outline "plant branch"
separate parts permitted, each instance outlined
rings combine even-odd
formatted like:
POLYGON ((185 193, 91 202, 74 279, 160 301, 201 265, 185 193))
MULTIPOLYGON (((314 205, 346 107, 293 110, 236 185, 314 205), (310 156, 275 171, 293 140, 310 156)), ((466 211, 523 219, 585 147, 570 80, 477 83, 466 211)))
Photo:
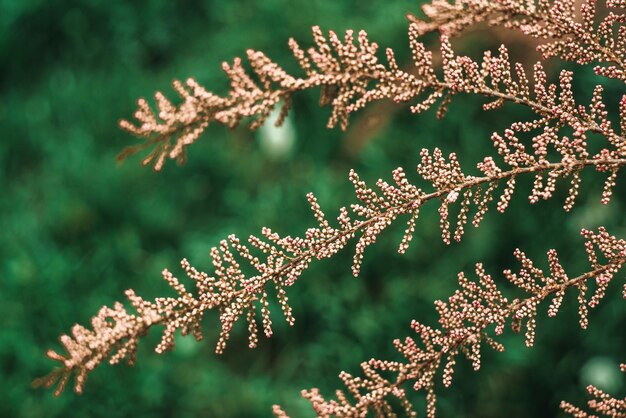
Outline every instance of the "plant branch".
MULTIPOLYGON (((450 203, 450 196, 469 191, 480 186, 523 175, 547 172, 576 172, 588 167, 621 167, 626 165, 626 159, 599 159, 570 160, 527 167, 517 167, 507 171, 495 172, 488 176, 466 178, 461 182, 453 182, 430 193, 419 192, 401 203, 391 206, 362 220, 344 224, 345 228, 333 229, 319 216, 322 226, 318 232, 326 232, 322 239, 309 239, 299 252, 288 254, 286 250, 270 249, 251 237, 251 242, 270 254, 265 263, 260 263, 234 235, 229 238, 232 246, 259 271, 258 275, 247 278, 238 267, 225 241, 220 245, 223 258, 215 247, 212 252, 218 280, 195 270, 183 259, 182 266, 198 287, 198 297, 193 296, 168 270, 163 271, 164 278, 179 294, 178 298, 159 298, 153 302, 145 301, 129 289, 126 293, 138 315, 129 314, 119 302, 111 309, 104 306, 92 321, 93 332, 77 324, 72 330, 73 338, 64 334, 60 339, 69 355, 61 355, 49 349, 47 356, 62 363, 62 367, 34 383, 48 387, 58 382, 56 394, 61 394, 71 374, 76 373, 75 390, 81 393, 88 373, 109 357, 108 361, 114 364, 125 358, 132 364, 139 339, 155 325, 165 325, 164 337, 155 351, 163 352, 174 347, 174 333, 180 329, 184 335, 190 333, 201 340, 200 322, 205 312, 212 309, 219 309, 222 331, 216 350, 219 354, 223 351, 235 321, 246 312, 249 327, 251 348, 257 345, 256 326, 252 312, 254 302, 261 303, 264 331, 268 337, 272 334, 267 303, 267 286, 272 283, 276 286, 280 302, 289 324, 294 323, 284 290, 293 285, 313 259, 329 258, 346 245, 348 241, 359 233, 364 237, 370 237, 372 228, 378 233, 399 215, 410 214, 412 221, 423 204, 432 200, 439 200, 450 203), (229 260, 233 269, 227 273, 221 262, 229 260), (277 257, 283 261, 276 262, 277 257)), ((357 255, 362 255, 365 245, 357 245, 357 255)), ((485 210, 480 203, 477 214, 482 218, 485 210)), ((309 195, 315 213, 316 201, 309 195)), ((408 243, 406 236, 401 247, 405 249, 408 243)), ((270 239, 273 233, 265 232, 270 239)), ((357 274, 358 268, 352 271, 357 274)))
MULTIPOLYGON (((436 305, 440 315, 441 330, 435 330, 413 320, 412 327, 421 337, 425 348, 421 350, 412 339, 408 338, 405 343, 396 340, 395 345, 406 358, 406 362, 371 360, 361 364, 366 377, 356 378, 342 372, 340 376, 356 401, 353 405, 341 391, 337 391, 338 401, 324 399, 317 389, 303 391, 303 396, 308 399, 319 417, 331 417, 365 416, 370 409, 378 416, 393 412, 393 407, 388 402, 387 397, 396 397, 407 416, 417 416, 402 386, 412 381, 415 390, 427 390, 428 417, 435 417, 435 404, 434 379, 444 359, 448 358, 443 372, 443 384, 448 387, 451 383, 456 354, 463 352, 472 363, 474 370, 480 369, 480 346, 483 341, 500 352, 505 348, 486 333, 487 327, 494 326, 496 335, 501 334, 506 323, 510 322, 514 331, 519 332, 521 320, 527 318, 526 342, 529 347, 534 341, 534 330, 537 305, 552 296, 552 302, 548 313, 550 317, 557 314, 565 291, 574 287, 579 289, 579 312, 581 316, 581 326, 585 327, 587 323, 587 306, 594 307, 598 301, 596 295, 603 294, 610 281, 626 261, 626 242, 610 236, 602 228, 596 233, 583 230, 590 260, 595 267, 591 270, 573 278, 568 278, 557 259, 554 249, 547 253, 550 263, 551 276, 546 276, 531 263, 522 252, 516 251, 516 256, 524 266, 519 276, 507 270, 504 274, 510 282, 530 293, 529 297, 510 301, 501 294, 492 278, 485 273, 481 264, 476 265, 477 282, 468 281, 463 274, 459 275, 460 289, 445 302, 437 301, 436 305), (598 287, 594 296, 588 301, 585 295, 589 279, 595 279, 598 287), (598 265, 595 255, 591 255, 595 246, 607 257, 607 264, 598 265), (397 372, 395 380, 384 379, 377 370, 397 372)), ((282 417, 288 416, 276 405, 275 414, 282 417)))

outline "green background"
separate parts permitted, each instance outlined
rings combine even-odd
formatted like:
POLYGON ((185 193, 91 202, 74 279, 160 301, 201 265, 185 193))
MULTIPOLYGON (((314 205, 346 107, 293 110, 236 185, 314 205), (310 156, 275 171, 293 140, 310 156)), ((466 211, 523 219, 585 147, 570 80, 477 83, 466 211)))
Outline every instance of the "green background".
MULTIPOLYGON (((467 170, 492 152, 488 141, 490 133, 530 114, 511 105, 491 114, 481 111, 481 98, 458 98, 444 122, 436 120, 432 111, 415 117, 406 107, 383 103, 354 117, 347 133, 324 128, 330 110, 317 107, 318 91, 297 95, 286 133, 294 145, 281 155, 266 145, 272 130, 256 132, 212 126, 190 150, 188 163, 181 168, 170 162, 160 174, 139 166, 137 156, 119 165, 115 154, 136 140, 117 129, 117 119, 131 116, 136 98, 161 90, 172 96, 171 79, 193 76, 209 88, 223 93, 228 86, 219 63, 243 55, 246 48, 261 49, 280 63, 293 68, 286 42, 290 35, 308 46, 312 24, 339 31, 364 28, 382 47, 393 46, 404 63, 408 54, 405 13, 418 11, 419 3, 396 0, 238 1, 0 0, 0 381, 0 417, 240 417, 270 416, 272 403, 280 403, 293 417, 313 415, 308 403, 299 397, 299 390, 318 386, 327 396, 341 386, 338 371, 358 372, 359 362, 370 358, 397 359, 392 340, 409 335, 411 318, 435 325, 434 300, 447 297, 454 290, 456 273, 482 260, 491 273, 513 266, 512 249, 521 247, 545 265, 545 250, 556 247, 572 275, 587 268, 579 228, 606 225, 613 234, 625 236, 623 180, 608 207, 598 203, 603 177, 587 172, 578 205, 566 216, 561 207, 568 186, 562 183, 555 199, 532 206, 527 201, 530 181, 520 181, 509 211, 503 216, 491 210, 480 229, 469 228, 463 243, 445 246, 440 238, 435 204, 425 207, 417 225, 414 243, 404 257, 395 252, 405 224, 398 221, 367 253, 360 278, 350 275, 351 247, 332 259, 315 263, 289 291, 297 325, 289 328, 275 309, 275 336, 249 351, 243 324, 239 324, 224 356, 212 353, 219 323, 212 313, 205 318, 206 341, 178 338, 176 351, 160 356, 152 351, 160 336, 156 329, 142 342, 135 367, 104 365, 91 374, 82 397, 68 390, 57 400, 50 391, 30 388, 32 379, 48 372, 53 364, 42 355, 48 347, 60 348, 56 339, 76 322, 85 324, 101 305, 114 303, 128 287, 145 297, 172 294, 159 273, 166 266, 178 273, 178 261, 185 256, 198 268, 210 270, 209 249, 231 233, 244 237, 266 225, 281 233, 298 234, 314 224, 304 195, 313 190, 330 218, 339 207, 355 202, 346 173, 354 167, 371 183, 400 165, 413 173, 422 146, 456 152, 467 170)), ((626 343, 623 323, 626 310, 615 282, 603 304, 591 314, 588 331, 578 329, 574 294, 566 298, 562 314, 555 319, 539 318, 536 347, 525 349, 522 336, 505 335, 506 353, 484 352, 483 368, 476 373, 461 359, 452 389, 439 389, 439 411, 443 417, 556 416, 562 398, 583 405, 585 384, 595 382, 619 395, 626 388, 617 368, 626 343)), ((508 34, 479 31, 455 42, 455 49, 473 56, 503 40, 514 46, 513 56, 530 66, 535 57, 530 44, 508 34)), ((590 70, 577 68, 576 91, 587 101, 595 80, 590 70)), ((614 105, 624 90, 618 83, 603 82, 614 105)), ((421 411, 424 405, 420 394, 412 394, 421 411)), ((561 64, 549 63, 553 75, 561 64)))

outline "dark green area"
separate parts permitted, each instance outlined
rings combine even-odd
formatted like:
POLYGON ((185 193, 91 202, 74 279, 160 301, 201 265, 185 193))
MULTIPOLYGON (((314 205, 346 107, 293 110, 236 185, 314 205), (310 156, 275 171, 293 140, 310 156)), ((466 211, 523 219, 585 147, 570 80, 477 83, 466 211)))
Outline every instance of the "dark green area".
MULTIPOLYGON (((491 153, 489 134, 528 114, 511 105, 495 113, 482 112, 480 98, 459 98, 443 123, 431 112, 414 117, 405 107, 393 113, 391 122, 369 137, 361 151, 350 150, 344 133, 324 129, 329 110, 317 108, 316 92, 298 95, 291 119, 295 139, 294 150, 284 158, 273 158, 260 143, 260 133, 213 127, 190 149, 189 162, 181 168, 170 162, 160 174, 139 166, 137 157, 119 165, 115 154, 135 140, 117 129, 117 119, 131 115, 136 98, 161 89, 171 95, 170 79, 193 76, 210 88, 223 92, 227 85, 219 63, 256 47, 286 66, 292 65, 286 43, 290 35, 307 45, 312 24, 327 29, 366 28, 373 40, 407 54, 405 11, 416 11, 419 5, 403 1, 269 0, 203 1, 0 0, 0 362, 0 417, 235 417, 270 416, 272 403, 280 403, 294 416, 312 416, 309 405, 298 397, 301 388, 319 387, 327 396, 340 387, 339 370, 357 373, 360 360, 396 357, 391 340, 409 335, 411 318, 435 325, 434 299, 447 297, 454 289, 456 273, 481 260, 492 273, 513 266, 512 250, 518 246, 542 261, 548 248, 556 248, 573 275, 587 268, 579 228, 606 225, 613 234, 624 236, 624 182, 619 182, 613 202, 605 208, 598 201, 603 177, 590 173, 584 177, 582 195, 571 215, 560 208, 568 185, 562 182, 557 198, 531 207, 525 197, 531 182, 522 181, 506 215, 489 212, 480 230, 469 229, 464 242, 447 247, 440 241, 435 204, 423 210, 413 244, 405 257, 395 253, 404 225, 400 221, 367 251, 361 278, 350 277, 351 250, 312 266, 289 292, 297 322, 293 329, 285 325, 278 310, 274 311, 275 336, 252 351, 247 348, 244 326, 240 323, 225 355, 212 354, 219 324, 214 314, 206 318, 207 341, 179 338, 175 352, 160 356, 152 352, 160 331, 155 329, 142 343, 135 368, 103 366, 90 375, 83 397, 68 391, 56 400, 50 391, 30 388, 32 379, 48 372, 53 365, 42 353, 76 322, 85 324, 101 305, 121 300, 124 289, 132 288, 145 297, 171 294, 159 273, 165 266, 174 269, 184 256, 200 269, 210 269, 209 249, 232 232, 244 237, 266 225, 281 233, 300 233, 313 224, 304 195, 313 190, 331 219, 339 207, 355 202, 346 174, 353 167, 366 179, 389 178, 391 170, 400 165, 412 173, 422 146, 456 152, 467 169, 491 153)), ((556 416, 561 398, 583 404, 587 375, 598 376, 607 361, 615 373, 626 343, 623 325, 626 311, 615 282, 603 305, 591 314, 589 331, 579 331, 573 294, 568 297, 561 315, 555 319, 540 318, 535 349, 525 349, 522 336, 505 336, 506 353, 486 352, 482 369, 476 374, 461 360, 452 389, 439 391, 441 417, 556 416)), ((458 50, 471 54, 494 45, 487 37, 474 35, 455 44, 458 50)), ((586 101, 596 80, 589 71, 580 71, 577 89, 586 101)), ((623 92, 613 83, 605 83, 615 104, 623 92)), ((623 394, 623 379, 618 375, 609 389, 623 394)), ((365 122, 357 117, 353 127, 365 122)))

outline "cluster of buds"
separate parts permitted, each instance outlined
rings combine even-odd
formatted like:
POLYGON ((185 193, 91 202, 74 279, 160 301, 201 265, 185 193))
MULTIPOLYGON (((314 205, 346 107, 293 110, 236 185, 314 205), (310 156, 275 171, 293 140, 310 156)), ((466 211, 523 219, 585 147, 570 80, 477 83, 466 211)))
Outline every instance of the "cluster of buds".
MULTIPOLYGON (((394 413, 394 405, 401 405, 400 410, 410 416, 417 416, 402 386, 410 382, 414 390, 425 391, 427 395, 427 417, 434 418, 436 407, 435 380, 439 374, 445 387, 451 386, 458 355, 466 357, 475 371, 481 367, 482 346, 487 346, 499 352, 504 351, 504 346, 496 340, 508 324, 514 332, 520 332, 525 322, 525 345, 532 346, 535 339, 537 308, 542 302, 550 301, 548 316, 555 316, 566 292, 573 288, 578 290, 578 300, 582 308, 580 326, 587 327, 587 307, 595 307, 599 301, 597 295, 603 294, 607 284, 626 262, 626 241, 612 236, 602 227, 596 231, 582 230, 591 270, 575 277, 568 276, 558 259, 556 250, 548 250, 549 271, 545 272, 522 252, 516 249, 515 256, 522 266, 518 273, 504 270, 504 276, 523 296, 510 300, 501 293, 500 287, 479 262, 474 270, 478 280, 470 280, 463 272, 458 275, 459 288, 447 299, 434 302, 439 315, 439 327, 432 327, 413 320, 410 327, 419 335, 419 341, 411 337, 393 342, 405 361, 388 361, 373 359, 361 364, 363 376, 358 378, 342 371, 340 376, 348 391, 336 391, 337 399, 326 400, 317 388, 303 392, 303 396, 310 401, 317 415, 321 417, 340 416, 365 416, 370 412, 381 417, 394 413), (590 282, 596 282, 596 292, 591 298, 585 296, 590 282), (394 378, 384 377, 393 374, 394 378)), ((612 398, 591 386, 589 392, 598 399, 590 402, 590 407, 609 416, 622 416, 611 412, 624 410, 624 401, 612 398)), ((564 402, 565 411, 581 417, 578 409, 564 402)), ((282 410, 276 406, 277 416, 287 417, 282 410)))

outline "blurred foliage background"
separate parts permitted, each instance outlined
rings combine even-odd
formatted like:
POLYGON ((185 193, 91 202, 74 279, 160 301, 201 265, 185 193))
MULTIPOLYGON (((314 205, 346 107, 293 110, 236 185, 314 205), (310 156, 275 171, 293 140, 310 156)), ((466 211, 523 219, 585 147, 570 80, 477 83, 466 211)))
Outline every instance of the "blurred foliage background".
MULTIPOLYGON (((530 181, 520 183, 508 214, 489 213, 480 230, 469 229, 464 242, 447 247, 441 242, 435 205, 425 208, 417 225, 415 241, 405 257, 395 253, 404 225, 401 221, 368 250, 361 278, 350 277, 350 250, 332 260, 316 263, 290 291, 297 326, 287 327, 275 309, 275 336, 249 351, 242 323, 224 356, 213 355, 218 320, 210 314, 205 322, 209 338, 203 343, 180 337, 176 350, 160 357, 152 351, 158 339, 157 329, 143 341, 135 368, 102 366, 91 375, 83 397, 68 391, 56 400, 50 391, 31 389, 31 379, 48 372, 53 364, 42 353, 76 322, 85 324, 101 305, 121 300, 124 289, 132 288, 145 297, 171 294, 159 272, 186 257, 199 268, 210 269, 209 248, 232 232, 245 237, 266 225, 282 233, 298 233, 313 224, 304 195, 313 190, 331 218, 339 207, 355 201, 346 174, 355 167, 367 181, 388 176, 399 164, 412 172, 422 146, 457 152, 468 169, 491 153, 488 136, 514 119, 530 116, 523 110, 510 105, 495 113, 482 112, 479 98, 459 98, 443 123, 431 112, 413 117, 406 107, 383 103, 359 114, 346 133, 324 128, 329 109, 318 108, 316 92, 298 95, 288 125, 280 133, 268 127, 256 133, 213 127, 190 150, 189 162, 181 168, 170 162, 160 174, 139 166, 137 157, 118 165, 115 154, 135 140, 117 129, 117 119, 131 115, 136 98, 161 89, 171 96, 170 80, 193 76, 213 90, 224 91, 227 84, 219 62, 243 55, 247 47, 262 49, 281 64, 292 66, 286 42, 290 35, 307 45, 312 24, 339 31, 364 28, 383 46, 394 46, 405 63, 408 59, 405 13, 418 11, 419 3, 400 0, 319 0, 155 1, 89 0, 0 0, 0 288, 0 417, 242 417, 269 416, 272 403, 280 403, 294 416, 313 416, 307 403, 299 398, 299 389, 317 386, 328 395, 342 384, 336 375, 342 370, 357 372, 359 361, 371 358, 397 358, 391 340, 408 335, 411 318, 433 324, 437 320, 432 302, 453 292, 457 271, 471 271, 473 263, 481 260, 492 273, 513 265, 512 250, 519 246, 542 261, 548 248, 556 248, 573 275, 587 268, 579 228, 606 225, 612 233, 625 236, 623 181, 609 207, 599 205, 600 177, 587 172, 581 198, 571 214, 564 215, 561 198, 531 206, 523 194, 529 190, 530 181)), ((585 384, 594 383, 619 395, 626 388, 617 368, 626 344, 623 322, 626 312, 615 283, 605 303, 592 314, 588 332, 578 330, 574 298, 570 295, 559 318, 539 320, 536 348, 527 350, 521 336, 505 335, 506 353, 486 352, 482 370, 475 374, 461 361, 452 389, 439 391, 442 417, 557 416, 560 399, 583 402, 585 384)), ((479 30, 454 43, 457 50, 471 55, 504 41, 514 46, 513 56, 529 64, 533 60, 532 43, 507 33, 479 30)), ((588 100, 595 78, 588 70, 578 68, 577 92, 588 100)), ((622 92, 619 85, 604 82, 615 104, 622 92)))

